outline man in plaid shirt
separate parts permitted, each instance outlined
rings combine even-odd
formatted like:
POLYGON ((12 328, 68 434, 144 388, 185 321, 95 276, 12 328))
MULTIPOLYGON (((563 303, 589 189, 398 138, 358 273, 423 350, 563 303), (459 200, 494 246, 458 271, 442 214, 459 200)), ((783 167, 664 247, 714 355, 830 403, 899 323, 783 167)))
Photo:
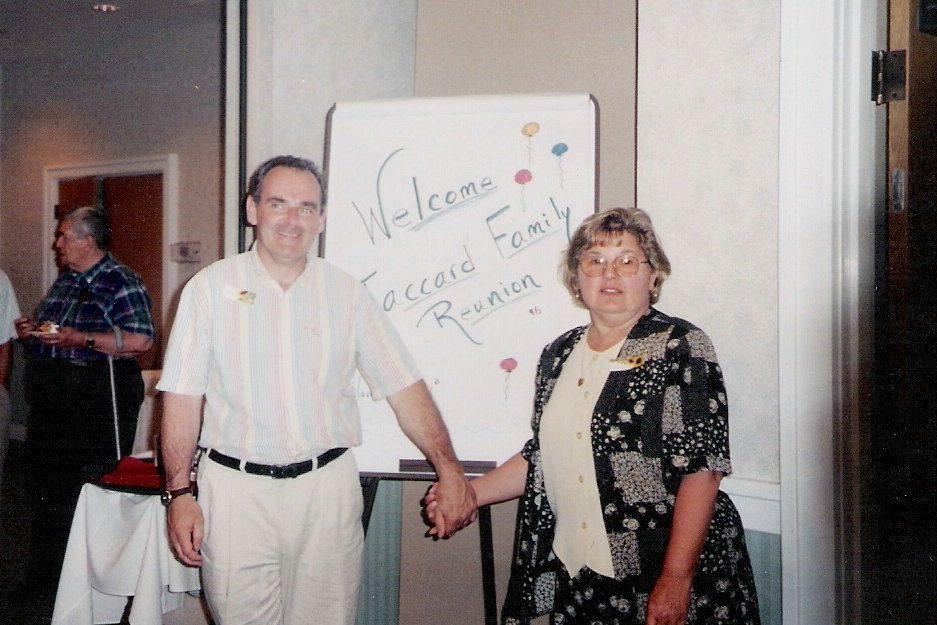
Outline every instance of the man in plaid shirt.
POLYGON ((54 247, 58 264, 65 268, 37 309, 35 318, 19 317, 15 322, 19 339, 28 341, 25 386, 30 409, 28 436, 31 458, 35 463, 35 514, 26 588, 37 596, 29 602, 36 611, 52 608, 74 508, 85 478, 102 475, 122 456, 130 453, 134 438, 138 413, 145 394, 140 369, 134 357, 151 348, 154 336, 150 297, 137 273, 114 259, 108 251, 108 222, 103 211, 88 207, 74 210, 62 218, 55 233, 54 247))

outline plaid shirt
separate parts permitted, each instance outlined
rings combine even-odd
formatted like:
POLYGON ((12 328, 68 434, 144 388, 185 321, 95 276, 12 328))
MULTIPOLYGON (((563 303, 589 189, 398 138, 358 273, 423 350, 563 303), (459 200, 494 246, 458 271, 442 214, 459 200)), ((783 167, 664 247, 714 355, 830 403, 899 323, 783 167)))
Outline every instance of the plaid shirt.
MULTIPOLYGON (((125 332, 155 336, 151 310, 151 300, 140 277, 128 267, 118 262, 107 252, 104 257, 84 273, 68 271, 59 276, 38 308, 36 314, 36 323, 48 321, 67 327, 72 327, 82 332, 110 332, 115 325, 125 332)), ((33 355, 42 358, 57 358, 106 361, 107 357, 104 353, 88 348, 61 348, 43 344, 37 340, 32 342, 33 355)))

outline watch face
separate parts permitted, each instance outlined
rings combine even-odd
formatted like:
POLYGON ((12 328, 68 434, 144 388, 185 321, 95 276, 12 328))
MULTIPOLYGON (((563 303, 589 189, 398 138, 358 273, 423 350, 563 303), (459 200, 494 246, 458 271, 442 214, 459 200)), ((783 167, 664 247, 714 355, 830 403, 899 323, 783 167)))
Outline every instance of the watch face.
POLYGON ((164 506, 168 506, 172 499, 172 495, 168 491, 164 491, 161 495, 161 502, 164 506))

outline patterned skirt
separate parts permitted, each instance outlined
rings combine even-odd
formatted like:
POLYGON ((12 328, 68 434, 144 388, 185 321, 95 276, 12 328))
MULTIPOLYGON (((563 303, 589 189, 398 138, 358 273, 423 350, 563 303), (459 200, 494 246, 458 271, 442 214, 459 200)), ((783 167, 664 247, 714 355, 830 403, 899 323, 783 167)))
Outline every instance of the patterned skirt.
MULTIPOLYGON (((740 520, 734 506, 716 505, 709 535, 698 563, 692 586, 686 625, 760 625, 757 597, 753 575, 740 520)), ((551 621, 554 625, 644 625, 649 594, 648 589, 638 588, 627 580, 614 580, 584 567, 572 578, 562 565, 556 576, 556 592, 551 621)))

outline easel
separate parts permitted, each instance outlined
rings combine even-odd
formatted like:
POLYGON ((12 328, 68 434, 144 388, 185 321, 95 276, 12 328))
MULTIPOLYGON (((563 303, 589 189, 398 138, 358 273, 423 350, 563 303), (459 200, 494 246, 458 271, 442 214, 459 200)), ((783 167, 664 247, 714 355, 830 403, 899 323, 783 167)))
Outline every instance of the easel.
MULTIPOLYGON (((490 506, 483 506, 478 509, 478 519, 485 625, 497 625, 497 608, 492 523, 490 506)), ((388 476, 361 474, 360 479, 364 503, 362 517, 362 523, 365 535, 367 535, 371 515, 380 481, 388 476)), ((392 478, 419 481, 435 480, 435 475, 427 462, 422 460, 400 460, 402 474, 392 478)), ((494 468, 494 463, 486 462, 463 462, 467 475, 479 475, 494 468)))

